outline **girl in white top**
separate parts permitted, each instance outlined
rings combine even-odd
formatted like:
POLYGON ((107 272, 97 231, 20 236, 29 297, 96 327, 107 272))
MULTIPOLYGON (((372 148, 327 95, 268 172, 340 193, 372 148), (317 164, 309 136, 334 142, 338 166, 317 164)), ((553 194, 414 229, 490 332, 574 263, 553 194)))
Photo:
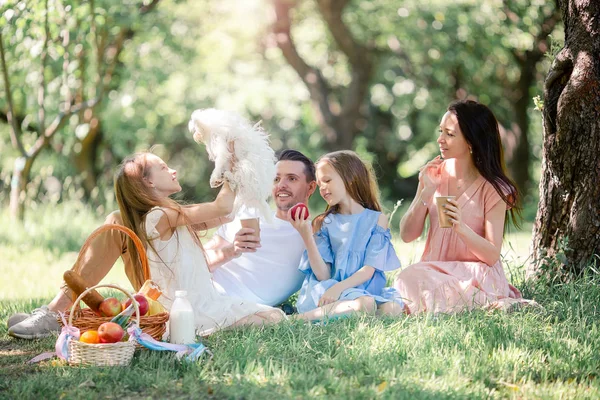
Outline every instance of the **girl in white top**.
MULTIPOLYGON (((152 279, 161 287, 163 294, 159 301, 169 309, 175 297, 175 290, 187 290, 189 299, 194 309, 196 330, 202 336, 225 327, 244 325, 258 325, 277 322, 285 318, 281 310, 218 294, 213 285, 203 249, 195 230, 207 229, 220 225, 231 211, 235 197, 228 184, 224 184, 215 201, 208 203, 181 205, 168 197, 181 190, 176 171, 169 168, 163 160, 151 153, 137 153, 122 162, 115 176, 115 193, 124 224, 135 232, 147 248, 152 279)), ((137 263, 138 258, 133 245, 128 243, 132 261, 137 263)), ((141 267, 137 264, 136 275, 142 275, 141 267)))

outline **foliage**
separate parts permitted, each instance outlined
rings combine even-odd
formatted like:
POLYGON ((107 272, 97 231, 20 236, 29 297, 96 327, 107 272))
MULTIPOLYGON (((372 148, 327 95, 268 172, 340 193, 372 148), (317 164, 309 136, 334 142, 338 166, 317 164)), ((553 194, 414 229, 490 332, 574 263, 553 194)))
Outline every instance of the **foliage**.
MULTIPOLYGON (((276 150, 288 147, 298 148, 315 159, 322 153, 323 139, 306 88, 285 62, 270 33, 272 6, 266 2, 251 0, 240 3, 199 1, 189 2, 168 0, 160 2, 154 13, 143 18, 134 9, 135 1, 117 7, 112 3, 95 2, 98 12, 97 27, 111 30, 128 23, 136 34, 125 41, 106 99, 98 113, 104 134, 99 160, 97 204, 112 197, 110 191, 113 167, 125 154, 160 143, 182 177, 186 199, 201 200, 214 196, 205 184, 211 168, 203 149, 192 142, 186 128, 187 118, 193 109, 212 106, 235 110, 254 120, 263 120, 276 150)), ((355 149, 374 162, 381 178, 384 197, 392 202, 413 192, 411 187, 401 183, 437 152, 434 140, 439 119, 450 99, 470 94, 493 106, 503 125, 511 126, 513 100, 507 95, 519 74, 518 64, 510 52, 529 52, 542 20, 551 6, 543 2, 511 1, 511 14, 497 0, 448 2, 434 0, 397 2, 379 0, 351 2, 344 12, 344 19, 358 39, 376 49, 378 65, 366 102, 369 117, 362 134, 355 143, 355 149)), ((10 13, 11 6, 24 7, 21 1, 5 7, 3 28, 10 36, 10 68, 20 109, 30 111, 35 108, 35 97, 25 93, 29 86, 15 84, 35 81, 38 68, 34 68, 40 41, 40 13, 10 13), (8 14, 16 25, 7 23, 8 14)), ((293 34, 303 57, 320 69, 335 88, 347 84, 349 77, 346 59, 337 49, 312 1, 302 1, 296 9, 293 34)), ((76 192, 83 182, 70 158, 84 129, 79 118, 73 118, 53 144, 56 154, 42 159, 36 171, 52 166, 50 174, 63 183, 69 175, 76 192)), ((59 44, 54 42, 49 70, 54 78, 48 82, 47 109, 58 109, 65 86, 61 73, 64 64, 59 44)), ((71 35, 88 43, 92 39, 86 7, 50 1, 50 4, 67 4, 81 12, 69 14, 71 35)), ((0 178, 6 199, 15 152, 9 146, 7 131, 0 126, 0 150, 3 154, 0 178)), ((541 138, 538 115, 532 119, 534 155, 539 156, 541 138)), ((77 59, 71 56, 67 65, 74 78, 66 80, 66 85, 77 83, 77 59)), ((54 10, 51 18, 53 35, 58 35, 60 15, 54 10)), ((34 198, 42 182, 38 181, 29 192, 34 198)), ((532 92, 542 92, 537 86, 532 92)))

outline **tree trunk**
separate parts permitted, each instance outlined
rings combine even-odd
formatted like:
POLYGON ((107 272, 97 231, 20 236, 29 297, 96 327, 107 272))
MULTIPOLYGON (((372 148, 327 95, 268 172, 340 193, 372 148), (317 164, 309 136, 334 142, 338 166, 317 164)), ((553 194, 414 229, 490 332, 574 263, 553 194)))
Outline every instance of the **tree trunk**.
POLYGON ((529 124, 528 107, 531 100, 529 94, 529 90, 533 82, 536 62, 531 65, 525 65, 521 67, 521 77, 517 84, 516 97, 513 108, 515 119, 515 125, 512 130, 515 136, 515 147, 512 153, 507 158, 510 174, 522 195, 526 195, 528 191, 530 159, 530 147, 528 138, 529 128, 529 124))
POLYGON ((11 217, 19 221, 23 221, 25 212, 25 201, 27 197, 26 192, 31 174, 31 170, 35 157, 18 157, 15 161, 13 169, 13 173, 11 183, 11 187, 9 207, 11 217))
POLYGON ((103 135, 99 118, 93 118, 90 122, 90 129, 86 136, 80 141, 81 147, 79 152, 73 152, 73 162, 78 172, 83 179, 82 183, 84 191, 85 199, 90 201, 92 192, 97 186, 98 177, 100 172, 97 167, 99 152, 103 139, 103 135))
POLYGON ((368 45, 364 45, 354 38, 342 18, 343 11, 349 0, 316 0, 319 11, 340 52, 346 56, 348 61, 348 67, 351 72, 351 80, 348 86, 344 88, 333 88, 325 79, 322 73, 317 67, 309 65, 298 52, 291 33, 292 22, 291 11, 295 6, 295 2, 287 0, 274 0, 273 4, 276 16, 276 20, 273 26, 273 32, 275 40, 288 64, 294 69, 307 88, 320 125, 324 134, 326 150, 331 151, 342 149, 352 149, 355 137, 359 134, 366 124, 365 118, 362 114, 370 85, 370 81, 376 66, 376 60, 372 50, 368 45))
POLYGON ((600 2, 587 0, 570 0, 561 4, 565 29, 565 45, 556 57, 545 82, 543 118, 544 130, 544 139, 542 173, 540 184, 540 202, 533 234, 533 249, 536 262, 530 268, 529 273, 565 280, 581 275, 594 257, 600 254, 600 42, 600 2))

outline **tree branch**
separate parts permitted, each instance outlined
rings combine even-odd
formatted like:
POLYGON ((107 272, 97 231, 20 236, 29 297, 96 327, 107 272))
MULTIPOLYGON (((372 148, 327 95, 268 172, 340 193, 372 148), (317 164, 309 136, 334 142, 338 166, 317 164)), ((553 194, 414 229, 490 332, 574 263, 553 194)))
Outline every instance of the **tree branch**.
POLYGON ((45 12, 44 23, 44 40, 43 49, 41 55, 41 59, 40 82, 38 88, 37 102, 38 104, 38 113, 39 135, 43 135, 45 128, 45 108, 44 103, 46 92, 46 87, 45 72, 47 64, 48 50, 48 43, 50 39, 49 18, 48 0, 45 0, 44 5, 45 12))
POLYGON ((57 132, 62 128, 69 117, 83 109, 93 107, 101 101, 100 97, 73 106, 66 110, 59 113, 53 121, 46 129, 43 135, 37 139, 33 146, 27 153, 27 157, 35 157, 49 142, 56 132, 57 132))
POLYGON ((341 51, 346 55, 353 66, 358 66, 369 62, 364 58, 370 56, 370 51, 355 40, 350 31, 343 21, 342 17, 342 13, 349 0, 318 0, 317 3, 320 11, 327 24, 328 28, 341 51))
POLYGON ((145 5, 143 3, 139 8, 140 14, 143 15, 153 10, 157 5, 160 1, 161 0, 152 0, 150 3, 145 5))
POLYGON ((344 9, 348 3, 348 0, 317 0, 318 6, 328 28, 341 51, 346 55, 351 66, 351 82, 345 94, 341 114, 342 118, 346 118, 358 115, 360 107, 363 102, 369 86, 373 64, 371 51, 366 47, 359 44, 354 38, 342 18, 342 14, 344 9))
POLYGON ((14 106, 12 96, 10 81, 7 68, 2 33, 0 30, 0 55, 2 66, 4 84, 8 108, 6 115, 6 119, 11 128, 10 131, 11 141, 14 147, 18 149, 22 156, 26 156, 26 152, 22 143, 21 140, 22 133, 21 128, 14 113, 14 106))
MULTIPOLYGON (((21 130, 25 130, 25 131, 34 133, 38 133, 39 131, 38 127, 33 125, 28 124, 25 126, 23 126, 24 120, 25 122, 26 117, 19 115, 14 115, 13 117, 16 122, 19 126, 21 130)), ((11 124, 11 121, 9 119, 8 115, 9 111, 1 111, 0 109, 0 121, 7 124, 11 124)))
MULTIPOLYGON (((61 24, 62 24, 60 36, 62 36, 62 46, 64 50, 63 58, 62 75, 62 86, 65 93, 65 108, 68 108, 72 101, 72 93, 68 85, 68 72, 70 57, 69 46, 70 48, 70 35, 69 30, 67 24, 67 13, 63 5, 58 1, 59 6, 58 7, 61 19, 61 24)), ((79 20, 77 17, 76 22, 76 31, 80 30, 79 29, 79 20)))
POLYGON ((309 90, 310 95, 313 101, 317 103, 323 119, 329 124, 333 124, 335 117, 329 105, 329 98, 331 91, 327 83, 319 70, 308 65, 299 54, 291 36, 291 26, 290 9, 294 7, 294 3, 289 0, 275 0, 274 5, 276 16, 276 21, 273 27, 276 42, 288 64, 293 68, 309 90))

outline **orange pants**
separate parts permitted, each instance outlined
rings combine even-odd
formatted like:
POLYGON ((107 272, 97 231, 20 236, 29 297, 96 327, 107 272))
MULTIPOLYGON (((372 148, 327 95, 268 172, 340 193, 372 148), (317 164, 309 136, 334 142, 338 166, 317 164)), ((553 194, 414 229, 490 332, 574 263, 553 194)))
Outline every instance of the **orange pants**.
MULTIPOLYGON (((123 259, 125 272, 130 282, 134 283, 134 266, 131 262, 130 256, 127 250, 126 239, 125 234, 115 230, 111 230, 102 233, 92 241, 78 262, 73 266, 72 270, 77 271, 88 285, 96 285, 107 275, 117 260, 120 255, 123 259)), ((104 224, 116 224, 123 225, 122 219, 119 211, 114 211, 105 218, 104 224)), ((60 289, 70 298, 73 298, 73 294, 64 282, 60 289)))

